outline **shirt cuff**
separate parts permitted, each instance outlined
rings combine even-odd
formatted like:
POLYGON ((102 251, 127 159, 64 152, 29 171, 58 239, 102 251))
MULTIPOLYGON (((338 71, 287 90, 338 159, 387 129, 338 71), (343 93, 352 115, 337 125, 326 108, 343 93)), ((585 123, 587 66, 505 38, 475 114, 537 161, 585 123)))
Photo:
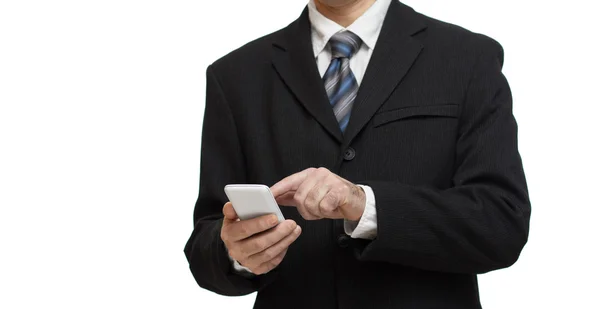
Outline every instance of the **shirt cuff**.
POLYGON ((232 265, 236 274, 241 275, 245 277, 250 277, 254 276, 254 274, 249 268, 242 266, 239 262, 235 260, 230 256, 228 255, 229 258, 232 263, 232 265))
POLYGON ((371 187, 362 185, 357 185, 362 188, 365 193, 366 197, 366 203, 365 208, 363 214, 361 218, 358 222, 354 221, 344 220, 344 227, 345 233, 353 238, 358 238, 367 239, 371 240, 376 238, 377 234, 377 214, 375 196, 373 191, 371 187))

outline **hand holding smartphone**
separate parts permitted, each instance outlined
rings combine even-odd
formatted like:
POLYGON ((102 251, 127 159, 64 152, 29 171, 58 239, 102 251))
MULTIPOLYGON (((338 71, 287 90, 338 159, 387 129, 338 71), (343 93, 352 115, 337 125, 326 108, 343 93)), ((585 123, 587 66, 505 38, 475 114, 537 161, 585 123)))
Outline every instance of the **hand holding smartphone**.
POLYGON ((268 186, 260 185, 247 185, 227 185, 224 190, 231 203, 226 203, 223 208, 224 217, 221 229, 221 237, 232 260, 236 261, 256 275, 263 274, 278 266, 283 260, 289 246, 301 235, 301 228, 292 220, 285 220, 268 186))

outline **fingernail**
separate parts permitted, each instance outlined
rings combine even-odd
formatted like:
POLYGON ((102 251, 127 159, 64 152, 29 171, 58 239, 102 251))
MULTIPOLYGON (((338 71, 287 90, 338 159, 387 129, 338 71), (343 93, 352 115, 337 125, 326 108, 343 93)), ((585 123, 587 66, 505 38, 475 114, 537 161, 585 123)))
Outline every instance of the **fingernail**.
POLYGON ((295 234, 300 234, 301 230, 301 227, 299 226, 297 226, 294 231, 295 234))

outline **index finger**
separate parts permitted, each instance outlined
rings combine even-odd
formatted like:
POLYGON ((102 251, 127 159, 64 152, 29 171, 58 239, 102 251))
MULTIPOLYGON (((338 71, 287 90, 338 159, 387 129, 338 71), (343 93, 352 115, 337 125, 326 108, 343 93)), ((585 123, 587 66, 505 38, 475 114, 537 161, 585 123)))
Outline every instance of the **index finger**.
POLYGON ((232 241, 238 241, 249 237, 267 230, 277 225, 278 223, 278 219, 276 215, 271 214, 265 215, 251 219, 234 222, 229 224, 227 233, 232 241))
POLYGON ((297 173, 291 175, 281 180, 275 184, 271 187, 271 191, 274 197, 276 198, 290 191, 296 191, 298 188, 304 181, 308 176, 312 169, 309 168, 297 173))

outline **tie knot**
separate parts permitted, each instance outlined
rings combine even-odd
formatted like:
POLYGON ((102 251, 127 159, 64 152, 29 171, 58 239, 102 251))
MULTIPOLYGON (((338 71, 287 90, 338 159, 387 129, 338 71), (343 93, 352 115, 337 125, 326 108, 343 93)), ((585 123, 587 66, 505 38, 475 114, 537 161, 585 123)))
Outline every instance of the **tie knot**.
POLYGON ((332 36, 329 42, 331 49, 332 54, 332 58, 351 58, 356 52, 360 47, 362 43, 361 39, 355 34, 349 31, 343 31, 337 33, 332 36))

